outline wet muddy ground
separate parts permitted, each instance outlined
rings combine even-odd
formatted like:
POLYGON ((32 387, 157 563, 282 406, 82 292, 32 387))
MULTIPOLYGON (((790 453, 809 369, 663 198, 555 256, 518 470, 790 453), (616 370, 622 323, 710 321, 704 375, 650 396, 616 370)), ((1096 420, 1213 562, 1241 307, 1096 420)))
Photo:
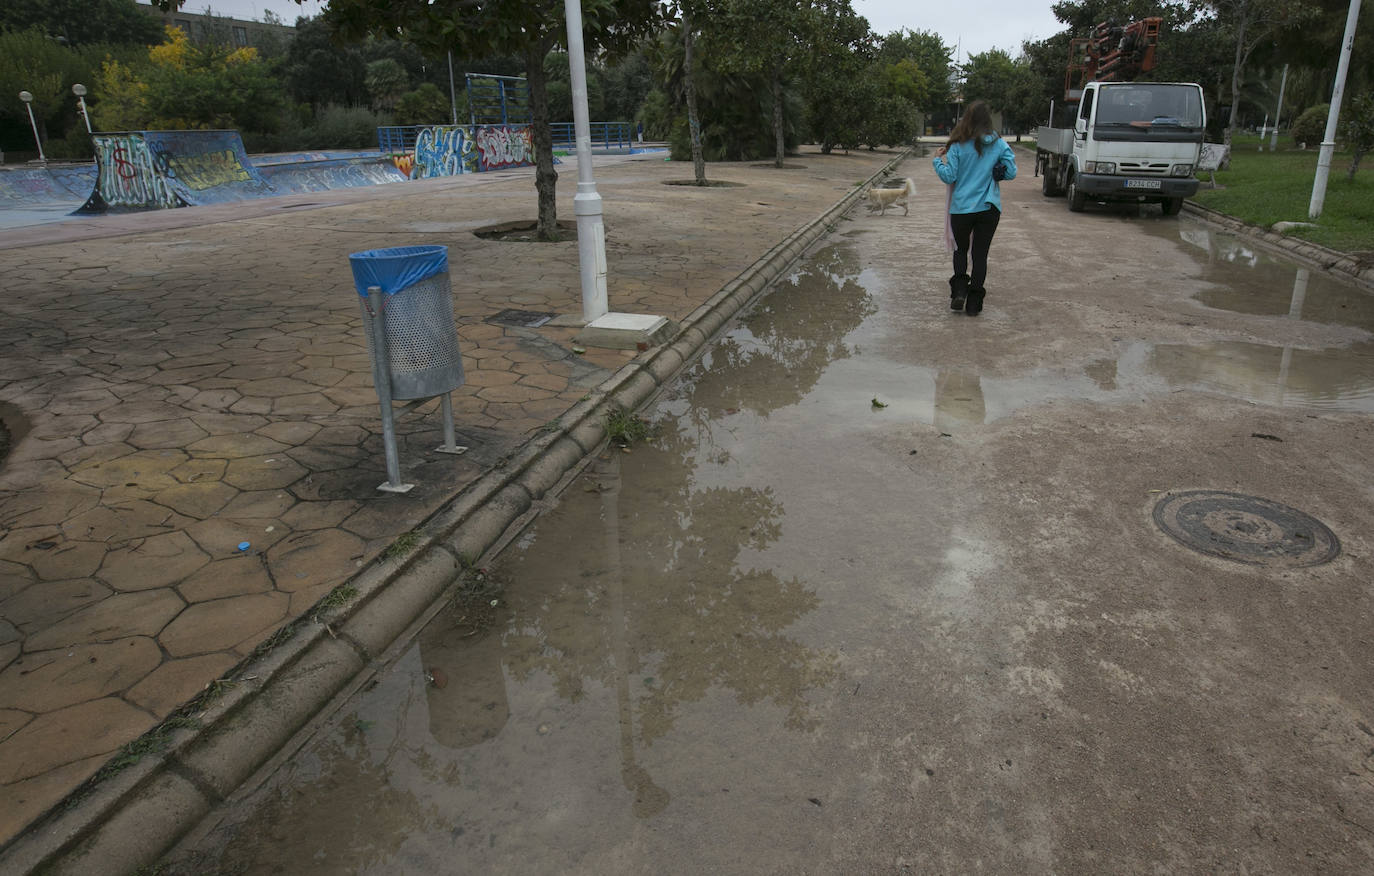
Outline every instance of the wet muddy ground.
MULTIPOLYGON (((923 180, 909 217, 856 214, 711 348, 648 412, 657 434, 628 453, 608 451, 493 565, 489 589, 442 613, 374 684, 322 724, 304 748, 169 857, 170 873, 1356 873, 1374 870, 1374 693, 1371 689, 1370 445, 1374 443, 1374 304, 1368 295, 1156 209, 1072 215, 1024 181, 1009 185, 982 317, 950 313, 939 237, 941 192, 923 180), (1301 544, 1284 563, 1238 563, 1189 550, 1159 530, 1151 515, 1160 500, 1187 490, 1231 491, 1285 503, 1326 523, 1342 544, 1334 561, 1305 567, 1301 544)), ((1264 524, 1217 520, 1213 528, 1254 547, 1265 538, 1264 524)))

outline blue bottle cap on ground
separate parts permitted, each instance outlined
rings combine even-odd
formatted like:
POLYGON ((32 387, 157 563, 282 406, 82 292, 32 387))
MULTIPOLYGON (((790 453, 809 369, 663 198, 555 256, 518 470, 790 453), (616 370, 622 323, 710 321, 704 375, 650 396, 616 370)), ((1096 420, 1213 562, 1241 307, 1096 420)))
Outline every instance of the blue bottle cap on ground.
POLYGON ((238 551, 247 551, 250 547, 250 542, 246 541, 242 541, 237 546, 238 551))

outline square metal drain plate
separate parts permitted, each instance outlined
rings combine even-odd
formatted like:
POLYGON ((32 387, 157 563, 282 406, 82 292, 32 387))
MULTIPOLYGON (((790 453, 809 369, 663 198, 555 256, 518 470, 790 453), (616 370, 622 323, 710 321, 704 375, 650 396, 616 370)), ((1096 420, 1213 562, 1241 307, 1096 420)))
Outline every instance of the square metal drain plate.
POLYGON ((555 317, 556 313, 506 309, 486 318, 484 322, 494 324, 515 327, 535 328, 544 325, 555 317))

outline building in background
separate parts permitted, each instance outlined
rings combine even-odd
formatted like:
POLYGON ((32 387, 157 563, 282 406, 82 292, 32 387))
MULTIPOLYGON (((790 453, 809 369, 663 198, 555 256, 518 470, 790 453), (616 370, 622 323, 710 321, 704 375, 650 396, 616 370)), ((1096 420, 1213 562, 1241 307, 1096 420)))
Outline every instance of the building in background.
POLYGON ((188 12, 184 9, 164 12, 155 5, 139 2, 137 7, 145 13, 162 21, 163 25, 181 28, 192 41, 198 43, 213 42, 237 47, 254 47, 267 54, 272 54, 295 36, 295 30, 293 26, 269 22, 244 20, 214 14, 212 9, 199 13, 188 12))

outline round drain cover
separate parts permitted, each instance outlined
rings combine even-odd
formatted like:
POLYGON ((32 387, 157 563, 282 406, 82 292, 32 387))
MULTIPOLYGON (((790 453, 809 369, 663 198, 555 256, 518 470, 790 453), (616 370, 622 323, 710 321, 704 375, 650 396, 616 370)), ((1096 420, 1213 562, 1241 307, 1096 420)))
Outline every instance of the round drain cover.
POLYGON ((1341 547, 1337 536, 1324 524, 1304 512, 1263 498, 1228 492, 1200 490, 1175 493, 1165 497, 1154 507, 1153 518, 1163 531, 1185 546, 1206 554, 1253 565, 1288 567, 1314 566, 1328 562, 1340 554, 1341 547))

